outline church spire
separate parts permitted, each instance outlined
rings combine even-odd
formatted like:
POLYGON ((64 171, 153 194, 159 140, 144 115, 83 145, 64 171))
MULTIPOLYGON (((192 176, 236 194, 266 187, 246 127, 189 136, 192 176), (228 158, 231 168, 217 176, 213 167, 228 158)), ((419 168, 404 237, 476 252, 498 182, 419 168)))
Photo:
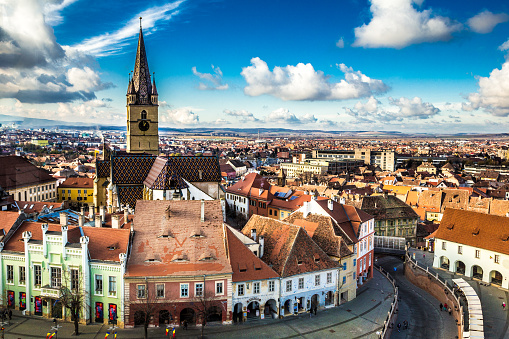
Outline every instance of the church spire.
POLYGON ((140 28, 138 44, 135 65, 132 79, 135 90, 137 94, 137 102, 140 104, 150 104, 150 95, 152 91, 152 86, 150 78, 150 74, 145 50, 143 35, 141 24, 141 16, 140 19, 140 28))

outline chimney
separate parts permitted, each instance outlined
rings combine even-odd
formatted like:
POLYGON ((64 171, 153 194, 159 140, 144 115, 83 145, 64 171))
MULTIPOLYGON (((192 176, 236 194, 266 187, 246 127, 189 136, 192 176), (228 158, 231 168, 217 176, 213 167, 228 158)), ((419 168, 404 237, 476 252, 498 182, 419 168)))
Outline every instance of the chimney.
POLYGON ((65 226, 68 225, 68 213, 64 212, 62 212, 58 215, 60 215, 60 224, 61 226, 65 226))
POLYGON ((95 212, 95 207, 92 205, 90 205, 89 208, 89 218, 92 219, 94 218, 95 212))
POLYGON ((260 248, 259 251, 259 257, 262 258, 264 250, 264 237, 262 236, 260 236, 259 241, 260 248))
POLYGON ((64 259, 68 258, 67 257, 66 250, 66 248, 65 248, 68 241, 68 226, 64 225, 61 226, 62 238, 62 254, 64 259))
POLYGON ((84 226, 84 222, 85 218, 84 214, 80 214, 79 216, 78 214, 78 226, 82 227, 84 226))
POLYGON ((46 259, 48 255, 47 237, 47 233, 48 229, 49 228, 47 223, 45 223, 41 225, 41 227, 43 235, 43 254, 46 259))
POLYGON ((103 222, 104 224, 105 220, 105 206, 100 206, 99 208, 100 212, 101 222, 103 222))
POLYGON ((328 200, 328 209, 332 211, 333 211, 333 202, 332 200, 328 200))
POLYGON ((113 215, 111 216, 111 220, 112 228, 114 229, 118 229, 120 228, 119 215, 113 215))
POLYGON ((204 222, 205 218, 205 203, 203 199, 201 199, 201 217, 200 221, 203 222, 204 222))
POLYGON ((124 222, 125 224, 128 223, 128 218, 129 212, 128 214, 128 209, 126 209, 128 208, 124 209, 124 222))
POLYGON ((308 201, 304 201, 303 204, 303 216, 304 218, 308 216, 309 212, 309 203, 308 201))
POLYGON ((95 218, 95 227, 101 227, 102 225, 101 217, 100 215, 96 215, 95 218))
POLYGON ((251 232, 251 236, 254 241, 256 241, 256 229, 252 229, 251 232))

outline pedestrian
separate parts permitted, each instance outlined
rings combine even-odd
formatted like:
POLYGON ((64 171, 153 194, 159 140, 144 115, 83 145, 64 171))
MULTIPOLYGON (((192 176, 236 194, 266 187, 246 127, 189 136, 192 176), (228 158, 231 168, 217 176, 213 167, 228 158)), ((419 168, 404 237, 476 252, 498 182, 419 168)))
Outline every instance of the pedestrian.
POLYGON ((425 259, 425 254, 423 254, 423 259, 425 259))
POLYGON ((314 314, 316 317, 317 311, 317 307, 315 304, 314 309, 314 314))
POLYGON ((398 332, 400 332, 401 327, 401 323, 399 323, 397 324, 398 332))
POLYGON ((187 326, 188 326, 187 320, 184 320, 183 324, 184 330, 187 330, 187 326))
POLYGON ((10 308, 8 313, 9 321, 12 320, 12 311, 10 308))
POLYGON ((448 309, 449 315, 452 315, 452 309, 449 307, 448 309))
POLYGON ((440 303, 440 310, 443 311, 443 305, 444 304, 440 303))
POLYGON ((444 311, 447 311, 448 306, 447 303, 444 303, 444 311))
POLYGON ((503 309, 504 311, 506 307, 506 303, 504 301, 502 304, 503 309))
POLYGON ((405 330, 408 329, 408 321, 404 320, 403 323, 404 328, 405 330))

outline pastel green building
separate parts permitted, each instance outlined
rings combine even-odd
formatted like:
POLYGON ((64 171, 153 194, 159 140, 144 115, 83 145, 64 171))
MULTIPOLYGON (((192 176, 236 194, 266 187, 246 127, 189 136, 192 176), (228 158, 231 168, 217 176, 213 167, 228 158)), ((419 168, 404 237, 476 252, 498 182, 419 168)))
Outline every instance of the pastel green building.
POLYGON ((116 229, 100 227, 79 227, 66 225, 66 218, 63 214, 60 219, 63 225, 49 224, 27 221, 22 222, 19 226, 15 225, 11 228, 0 243, 0 287, 3 306, 24 311, 24 314, 70 320, 70 311, 64 307, 59 299, 62 287, 79 291, 83 296, 84 303, 80 318, 81 323, 97 322, 114 324, 123 328, 123 306, 124 276, 130 233, 130 229, 116 229))

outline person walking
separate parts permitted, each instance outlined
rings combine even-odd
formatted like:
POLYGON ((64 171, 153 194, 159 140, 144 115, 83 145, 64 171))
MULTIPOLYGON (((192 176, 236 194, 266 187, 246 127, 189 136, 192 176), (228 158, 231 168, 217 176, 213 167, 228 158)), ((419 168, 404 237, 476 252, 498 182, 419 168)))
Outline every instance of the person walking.
POLYGON ((398 332, 400 332, 401 327, 401 323, 399 323, 397 324, 398 332))
POLYGON ((408 321, 404 320, 403 323, 404 328, 405 330, 408 329, 408 321))
POLYGON ((447 311, 448 306, 447 303, 444 303, 444 311, 447 311))
POLYGON ((449 307, 448 309, 449 315, 452 315, 452 309, 449 307))
POLYGON ((183 325, 184 330, 187 330, 188 325, 187 320, 184 320, 183 325))
POLYGON ((440 311, 443 311, 443 305, 444 304, 440 303, 440 311))
POLYGON ((506 303, 504 301, 502 304, 503 309, 504 311, 506 307, 506 303))

